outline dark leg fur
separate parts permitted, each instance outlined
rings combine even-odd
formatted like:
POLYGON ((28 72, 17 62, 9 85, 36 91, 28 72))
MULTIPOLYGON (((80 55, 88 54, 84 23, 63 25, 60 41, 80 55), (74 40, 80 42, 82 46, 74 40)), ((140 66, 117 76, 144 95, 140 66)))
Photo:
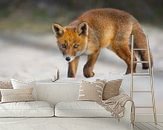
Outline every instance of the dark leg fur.
POLYGON ((96 62, 99 55, 99 51, 96 52, 90 55, 88 55, 88 59, 86 64, 85 65, 83 69, 84 76, 88 78, 91 77, 92 77, 96 74, 93 72, 94 65, 96 62))
POLYGON ((72 78, 75 77, 78 65, 79 59, 79 57, 76 57, 74 60, 69 63, 68 68, 68 75, 67 76, 72 78))

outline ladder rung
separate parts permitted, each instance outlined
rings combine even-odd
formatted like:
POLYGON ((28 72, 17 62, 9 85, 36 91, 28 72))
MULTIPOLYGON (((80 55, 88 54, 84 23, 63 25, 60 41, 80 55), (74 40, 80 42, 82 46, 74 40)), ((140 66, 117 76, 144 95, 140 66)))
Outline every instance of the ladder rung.
POLYGON ((147 61, 134 61, 134 63, 150 63, 147 61))
POLYGON ((135 108, 153 108, 153 106, 135 106, 135 108))
POLYGON ((143 93, 149 93, 153 91, 133 91, 131 92, 140 93, 138 92, 143 93))
POLYGON ((144 51, 148 49, 142 48, 134 48, 133 50, 137 51, 140 50, 144 50, 144 51))
POLYGON ((133 76, 150 76, 150 73, 133 73, 133 76))

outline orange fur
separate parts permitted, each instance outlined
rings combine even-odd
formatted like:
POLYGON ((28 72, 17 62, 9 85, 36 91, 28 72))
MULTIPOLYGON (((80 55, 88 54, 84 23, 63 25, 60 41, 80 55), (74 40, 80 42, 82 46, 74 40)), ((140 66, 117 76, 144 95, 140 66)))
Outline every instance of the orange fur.
MULTIPOLYGON (((131 59, 131 55, 129 45, 129 39, 132 33, 135 37, 135 46, 138 48, 143 48, 147 47, 147 43, 145 35, 138 22, 133 16, 126 12, 120 10, 112 9, 96 9, 88 11, 83 14, 74 21, 68 25, 64 27, 58 24, 53 24, 52 28, 56 34, 58 45, 63 55, 67 56, 73 59, 69 64, 68 77, 75 77, 79 59, 80 56, 84 54, 88 55, 88 60, 84 67, 83 72, 86 77, 90 77, 94 76, 93 69, 99 54, 101 48, 107 48, 111 50, 117 54, 127 64, 127 68, 126 73, 130 73, 131 69, 131 65, 130 63, 131 59)), ((140 51, 139 53, 142 60, 148 61, 147 54, 146 52, 140 51)), ((146 69, 149 67, 148 64, 143 64, 143 68, 146 69)), ((137 71, 136 70, 136 64, 134 64, 133 72, 137 71)), ((134 57, 136 61, 136 57, 134 56, 134 57)))

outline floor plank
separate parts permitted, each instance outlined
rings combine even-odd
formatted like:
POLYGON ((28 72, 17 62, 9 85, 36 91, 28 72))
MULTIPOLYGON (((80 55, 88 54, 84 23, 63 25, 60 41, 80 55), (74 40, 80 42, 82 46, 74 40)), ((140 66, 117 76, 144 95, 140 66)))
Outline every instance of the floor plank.
POLYGON ((157 126, 150 124, 152 123, 147 122, 142 124, 152 130, 160 130, 160 129, 156 127, 157 126))
POLYGON ((163 123, 158 123, 158 125, 154 125, 156 124, 152 122, 136 122, 135 124, 136 128, 135 126, 134 130, 163 130, 163 123))
POLYGON ((153 123, 150 123, 151 125, 159 129, 159 130, 163 130, 163 127, 160 126, 160 124, 159 122, 156 126, 155 123, 151 122, 153 123))
POLYGON ((136 125, 133 130, 142 130, 140 129, 139 129, 136 125))
POLYGON ((151 130, 149 128, 144 126, 142 123, 138 122, 134 125, 137 125, 135 126, 141 130, 151 130))
POLYGON ((162 122, 158 124, 161 125, 159 126, 163 127, 163 122, 162 122))

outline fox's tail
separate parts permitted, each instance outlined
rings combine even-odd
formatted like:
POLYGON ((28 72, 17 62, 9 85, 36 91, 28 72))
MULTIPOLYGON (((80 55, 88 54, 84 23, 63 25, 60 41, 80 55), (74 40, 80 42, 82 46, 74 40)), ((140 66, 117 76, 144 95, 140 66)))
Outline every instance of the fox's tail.
MULTIPOLYGON (((147 40, 146 36, 141 27, 139 23, 137 22, 135 22, 133 26, 132 34, 134 35, 134 48, 143 48, 147 49, 147 40)), ((138 51, 138 55, 140 55, 140 59, 143 61, 147 61, 149 62, 148 55, 148 51, 140 50, 138 51)), ((148 69, 149 67, 149 63, 143 63, 142 64, 142 69, 148 69)), ((150 52, 151 66, 153 66, 153 60, 152 55, 150 50, 149 54, 150 52)))

